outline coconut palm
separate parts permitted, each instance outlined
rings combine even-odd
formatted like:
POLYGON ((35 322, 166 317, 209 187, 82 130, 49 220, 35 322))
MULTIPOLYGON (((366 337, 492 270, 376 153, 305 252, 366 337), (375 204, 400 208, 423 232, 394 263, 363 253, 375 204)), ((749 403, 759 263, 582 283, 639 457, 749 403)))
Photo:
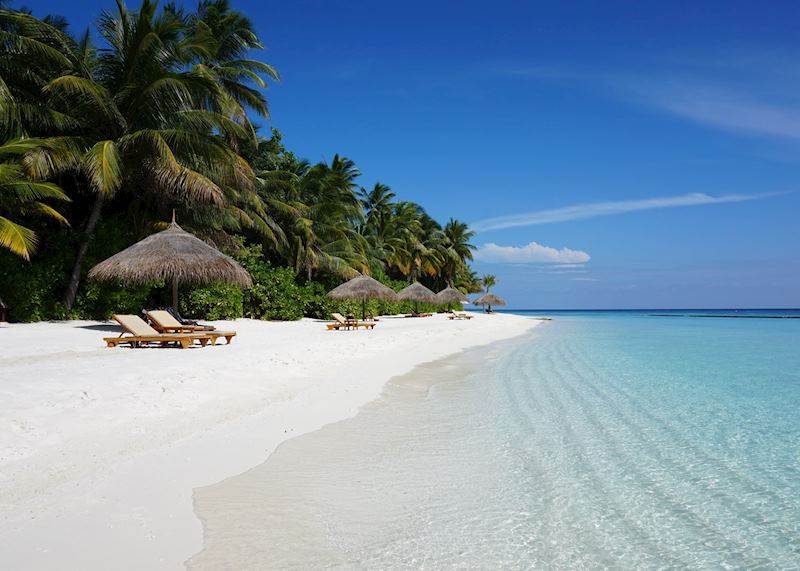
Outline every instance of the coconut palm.
POLYGON ((475 232, 470 230, 467 224, 451 218, 445 226, 443 230, 442 253, 442 269, 441 273, 444 278, 447 285, 452 287, 455 280, 460 270, 465 267, 467 262, 473 259, 472 252, 476 247, 468 241, 475 236, 475 232))
POLYGON ((77 122, 69 116, 47 105, 41 90, 51 78, 60 73, 82 71, 82 57, 89 43, 88 32, 78 41, 74 40, 60 28, 26 13, 4 9, 0 9, 0 47, 4 56, 0 60, 0 141, 25 137, 47 135, 77 127, 77 122))
POLYGON ((491 274, 484 274, 481 278, 480 282, 485 289, 486 293, 489 293, 490 289, 497 283, 497 277, 491 274))
POLYGON ((252 129, 246 110, 254 110, 259 116, 268 117, 268 104, 262 90, 268 88, 268 80, 279 80, 279 74, 275 68, 265 62, 247 58, 250 51, 265 48, 254 30, 252 22, 241 13, 232 11, 228 0, 202 0, 198 6, 197 13, 189 17, 189 31, 182 47, 189 58, 194 58, 194 73, 211 78, 221 87, 226 97, 222 100, 215 101, 217 111, 230 116, 242 125, 252 129))
POLYGON ((397 202, 394 207, 387 229, 385 241, 387 253, 387 266, 396 270, 410 283, 425 276, 430 277, 438 276, 441 270, 442 258, 441 247, 442 235, 440 226, 417 204, 410 202, 397 202))
POLYGON ((273 177, 272 184, 277 187, 276 178, 285 186, 284 191, 291 191, 298 215, 287 232, 289 244, 286 254, 289 262, 298 273, 304 272, 309 280, 320 270, 349 278, 368 269, 365 240, 356 231, 356 224, 362 215, 361 206, 355 192, 356 180, 360 173, 351 160, 335 155, 330 164, 322 163, 303 169, 293 177, 287 177, 285 171, 279 176, 273 177))
POLYGON ((320 274, 350 277, 360 272, 420 282, 437 290, 450 285, 472 293, 482 286, 468 264, 472 257, 474 232, 453 218, 443 228, 416 203, 399 201, 388 185, 377 183, 369 190, 359 187, 360 173, 353 161, 335 154, 332 161, 311 165, 285 149, 276 130, 268 140, 258 140, 251 116, 269 116, 263 89, 279 76, 273 68, 249 55, 263 46, 250 21, 230 7, 228 0, 201 0, 195 12, 168 4, 159 10, 153 0, 143 0, 135 11, 119 0, 115 9, 100 16, 96 33, 71 37, 62 18, 38 19, 26 13, 0 9, 0 140, 20 151, 0 157, 0 246, 29 257, 35 245, 33 214, 64 222, 68 217, 76 231, 68 242, 76 244, 75 260, 63 300, 68 310, 73 305, 93 234, 103 215, 124 216, 131 234, 142 236, 155 230, 175 208, 181 224, 198 236, 222 246, 259 243, 269 261, 289 266, 309 280, 320 274), (53 205, 72 199, 63 217, 53 205), (91 37, 101 38, 96 48, 91 37))
MULTIPOLYGON (((90 238, 100 218, 103 205, 123 188, 131 209, 138 204, 155 211, 153 218, 161 218, 169 208, 188 206, 189 221, 210 229, 249 227, 269 233, 265 209, 254 189, 252 170, 236 151, 253 133, 231 117, 231 99, 222 76, 184 69, 187 53, 213 53, 218 47, 207 38, 207 49, 194 37, 194 45, 186 41, 186 17, 170 8, 158 12, 154 3, 144 0, 138 11, 131 13, 121 1, 115 13, 103 12, 97 28, 108 46, 98 52, 86 41, 76 42, 59 29, 44 22, 32 25, 29 18, 11 17, 15 26, 6 36, 7 42, 27 48, 19 50, 20 56, 35 50, 43 54, 41 68, 35 68, 45 107, 67 118, 63 131, 45 139, 46 146, 26 158, 35 177, 47 179, 72 171, 83 176, 83 187, 95 196, 63 301, 69 310, 74 300, 90 238)), ((19 59, 13 69, 31 65, 19 59)))
POLYGON ((364 221, 362 227, 362 233, 371 235, 379 232, 381 226, 387 217, 391 216, 393 200, 396 196, 387 185, 377 182, 371 191, 361 188, 359 194, 361 204, 364 211, 364 221))

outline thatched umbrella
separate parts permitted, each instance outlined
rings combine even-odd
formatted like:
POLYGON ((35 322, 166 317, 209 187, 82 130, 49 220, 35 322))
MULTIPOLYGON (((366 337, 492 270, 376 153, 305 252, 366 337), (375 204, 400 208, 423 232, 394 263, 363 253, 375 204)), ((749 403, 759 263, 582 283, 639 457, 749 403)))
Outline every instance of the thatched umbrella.
POLYGON ((467 296, 458 290, 451 287, 448 287, 436 294, 437 302, 441 304, 447 304, 449 310, 453 302, 460 303, 467 302, 468 300, 467 296))
POLYGON ((172 283, 173 308, 178 312, 178 286, 192 283, 221 282, 231 283, 246 288, 252 286, 252 278, 239 264, 210 245, 182 229, 175 221, 173 213, 173 221, 167 229, 147 237, 93 267, 88 274, 90 279, 105 281, 117 279, 134 284, 147 283, 162 279, 172 283))
POLYGON ((392 289, 382 284, 370 276, 360 275, 340 285, 332 290, 327 294, 331 299, 344 300, 350 299, 362 301, 362 319, 366 319, 366 299, 385 299, 392 300, 396 299, 396 294, 392 289))
POLYGON ((416 281, 399 292, 397 293, 397 299, 404 301, 414 301, 414 313, 418 315, 418 303, 437 303, 437 298, 435 293, 420 283, 416 281))
POLYGON ((476 299, 472 303, 476 305, 484 305, 488 306, 487 312, 491 313, 492 309, 492 305, 501 306, 506 306, 506 301, 491 293, 486 293, 486 294, 476 299))

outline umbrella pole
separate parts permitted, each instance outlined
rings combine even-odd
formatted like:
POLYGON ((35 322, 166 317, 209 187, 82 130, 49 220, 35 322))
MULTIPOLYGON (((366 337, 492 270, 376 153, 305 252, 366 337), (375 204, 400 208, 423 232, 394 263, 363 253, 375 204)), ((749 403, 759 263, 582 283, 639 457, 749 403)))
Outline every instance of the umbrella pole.
POLYGON ((173 308, 176 314, 179 314, 178 305, 178 282, 177 277, 174 276, 172 286, 172 302, 173 308))
POLYGON ((366 298, 362 298, 362 320, 366 320, 366 298))

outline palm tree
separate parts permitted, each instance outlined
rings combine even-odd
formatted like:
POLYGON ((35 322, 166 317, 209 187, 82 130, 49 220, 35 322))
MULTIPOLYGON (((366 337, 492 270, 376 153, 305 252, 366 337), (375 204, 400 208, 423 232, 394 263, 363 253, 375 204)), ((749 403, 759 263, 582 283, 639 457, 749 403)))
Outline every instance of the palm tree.
POLYGON ((361 187, 359 194, 361 204, 364 211, 364 219, 362 227, 362 234, 368 235, 372 235, 379 232, 380 228, 387 217, 391 215, 392 210, 393 200, 396 196, 389 186, 379 182, 374 185, 372 190, 368 191, 361 187))
POLYGON ((247 127, 255 134, 246 112, 248 108, 265 118, 269 116, 266 98, 261 90, 268 88, 268 80, 279 81, 279 74, 275 68, 265 62, 247 58, 251 50, 263 50, 264 46, 255 32, 252 22, 242 14, 231 10, 229 0, 203 0, 199 3, 197 13, 190 18, 187 38, 182 47, 190 60, 194 60, 194 72, 214 80, 226 94, 223 100, 214 102, 217 106, 216 110, 231 117, 242 125, 247 127))
POLYGON ((81 53, 83 48, 88 42, 88 33, 77 42, 63 32, 60 28, 26 13, 4 9, 0 6, 0 47, 4 56, 0 59, 0 140, 6 140, 47 135, 77 127, 77 123, 69 116, 48 106, 43 98, 42 89, 53 76, 62 72, 82 69, 81 53))
POLYGON ((485 289, 487 293, 489 292, 491 287, 497 284, 497 277, 491 274, 484 274, 481 279, 481 283, 485 289))
POLYGON ((365 240, 356 231, 357 222, 362 216, 361 204, 355 191, 357 178, 360 174, 354 163, 349 159, 336 155, 330 164, 320 163, 311 167, 301 162, 296 163, 295 172, 285 171, 272 171, 265 180, 269 180, 268 188, 276 195, 283 194, 278 200, 289 207, 286 212, 289 224, 284 227, 289 246, 282 251, 289 264, 299 273, 304 272, 308 280, 320 271, 351 278, 357 273, 368 271, 365 240))
POLYGON ((410 283, 424 276, 433 277, 440 275, 442 262, 441 244, 443 236, 439 225, 418 204, 403 201, 395 203, 385 229, 383 241, 385 245, 387 267, 394 269, 410 283))
POLYGON ((169 210, 178 209, 182 225, 220 244, 260 243, 265 257, 311 279, 320 274, 350 277, 361 271, 438 286, 449 285, 470 292, 495 285, 496 278, 479 280, 468 264, 472 259, 474 231, 453 218, 442 228, 419 204, 398 200, 389 186, 378 182, 369 190, 358 186, 360 172, 353 161, 336 154, 332 161, 309 165, 284 148, 277 130, 269 140, 259 140, 250 116, 269 117, 264 88, 279 77, 275 69, 249 54, 264 47, 249 20, 231 8, 228 0, 201 0, 195 12, 181 10, 169 3, 159 10, 153 0, 142 0, 138 10, 131 11, 119 0, 115 11, 103 13, 96 26, 103 45, 94 47, 89 32, 72 38, 62 18, 43 18, 0 8, 0 141, 0 183, 0 246, 29 258, 37 240, 28 218, 37 215, 66 224, 66 218, 51 206, 72 199, 68 217, 77 230, 75 260, 63 298, 67 310, 72 309, 93 234, 103 216, 125 215, 134 234, 143 234, 168 217, 169 210))
POLYGON ((452 286, 460 270, 466 266, 467 262, 473 259, 472 252, 476 247, 469 242, 475 235, 474 231, 470 230, 467 224, 451 218, 445 226, 443 230, 442 255, 443 260, 442 269, 442 273, 448 286, 452 286))
POLYGON ((26 217, 38 215, 67 224, 63 215, 42 200, 69 201, 69 197, 55 184, 33 180, 25 173, 21 165, 15 160, 36 146, 37 142, 33 139, 8 141, 0 146, 0 246, 25 259, 29 260, 36 248, 38 239, 34 231, 16 221, 26 217))
POLYGON ((183 69, 189 54, 214 53, 220 48, 208 38, 206 47, 196 38, 187 42, 185 17, 170 7, 159 13, 151 0, 143 0, 138 12, 131 12, 119 1, 116 13, 103 13, 97 26, 108 47, 98 53, 86 39, 78 43, 58 28, 26 16, 2 14, 11 23, 12 31, 4 37, 13 46, 20 46, 8 71, 24 76, 29 68, 41 79, 41 106, 66 119, 54 135, 45 139, 46 146, 27 157, 36 178, 46 179, 72 172, 80 175, 80 186, 95 196, 63 301, 68 311, 74 301, 86 253, 104 203, 123 189, 131 207, 137 203, 166 212, 170 207, 183 206, 192 219, 205 227, 270 230, 261 201, 255 192, 253 171, 236 151, 253 133, 235 120, 227 80, 221 72, 214 74, 183 69), (40 55, 32 62, 23 56, 40 55))

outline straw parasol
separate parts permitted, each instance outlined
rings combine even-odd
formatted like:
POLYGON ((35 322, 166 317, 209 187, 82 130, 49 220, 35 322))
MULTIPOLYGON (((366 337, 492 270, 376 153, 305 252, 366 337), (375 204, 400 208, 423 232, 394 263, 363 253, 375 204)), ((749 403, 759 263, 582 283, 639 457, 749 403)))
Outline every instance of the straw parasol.
POLYGON ((362 304, 362 319, 366 319, 366 299, 385 299, 392 300, 396 299, 396 294, 392 289, 382 284, 370 276, 360 275, 328 292, 328 297, 338 300, 361 300, 362 304))
POLYGON ((173 220, 167 229, 149 236, 93 267, 89 273, 89 279, 104 281, 118 279, 131 284, 147 283, 161 279, 172 282, 173 308, 178 311, 178 286, 192 283, 219 282, 231 283, 245 288, 252 287, 252 280, 249 274, 235 261, 200 239, 185 231, 177 224, 173 212, 173 220))
POLYGON ((436 294, 437 302, 441 304, 447 304, 449 310, 452 303, 463 303, 468 302, 467 296, 458 290, 451 287, 448 287, 436 294))
POLYGON ((486 294, 476 299, 472 303, 476 305, 484 305, 488 306, 487 312, 491 313, 492 309, 492 305, 499 306, 506 306, 506 301, 491 293, 486 293, 486 294))
POLYGON ((397 299, 404 301, 414 301, 414 313, 419 315, 418 307, 418 303, 437 303, 437 298, 435 293, 420 283, 416 281, 399 292, 397 293, 397 299))

